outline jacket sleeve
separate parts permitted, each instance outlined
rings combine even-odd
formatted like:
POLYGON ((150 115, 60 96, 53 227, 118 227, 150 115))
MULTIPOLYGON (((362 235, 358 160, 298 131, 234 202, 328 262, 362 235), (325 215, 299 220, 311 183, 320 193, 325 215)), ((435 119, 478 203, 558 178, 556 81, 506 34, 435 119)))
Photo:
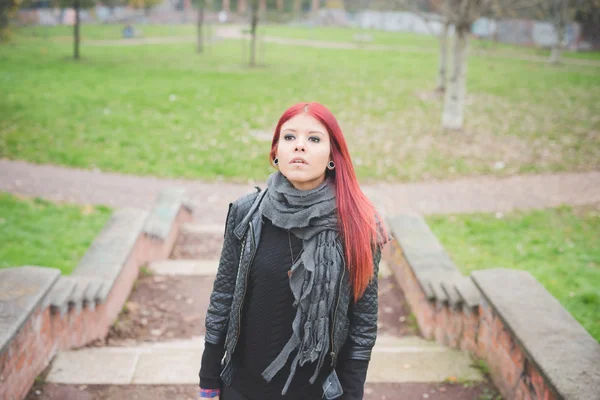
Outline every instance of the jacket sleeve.
POLYGON ((376 246, 373 253, 374 275, 361 298, 355 303, 351 303, 349 309, 349 333, 340 355, 336 368, 344 393, 341 400, 363 400, 365 382, 372 349, 375 344, 377 333, 378 307, 378 281, 379 265, 381 258, 381 248, 376 246))
POLYGON ((220 389, 221 385, 221 380, 220 376, 221 370, 221 362, 224 352, 224 346, 221 344, 217 345, 209 343, 205 343, 205 347, 202 355, 201 366, 199 374, 200 380, 200 388, 205 389, 220 389))
POLYGON ((205 338, 206 342, 214 344, 223 344, 225 339, 236 280, 237 271, 239 260, 239 241, 234 234, 237 207, 235 203, 231 203, 229 207, 225 229, 223 246, 217 273, 213 286, 213 290, 211 294, 205 322, 206 333, 205 338))
POLYGON ((374 275, 361 298, 355 303, 351 303, 349 307, 349 331, 347 340, 348 344, 346 356, 351 359, 362 360, 370 360, 371 352, 376 340, 377 334, 378 306, 378 281, 379 265, 381 258, 381 248, 377 245, 373 253, 374 275))

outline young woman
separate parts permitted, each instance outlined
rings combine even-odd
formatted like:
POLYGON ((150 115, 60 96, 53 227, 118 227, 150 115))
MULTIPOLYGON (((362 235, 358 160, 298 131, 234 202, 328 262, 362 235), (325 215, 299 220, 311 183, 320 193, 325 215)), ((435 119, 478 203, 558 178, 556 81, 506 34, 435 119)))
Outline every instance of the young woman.
POLYGON ((382 245, 389 239, 378 214, 359 186, 342 131, 332 113, 320 103, 298 103, 284 112, 275 129, 269 160, 278 171, 270 176, 264 190, 242 197, 230 205, 226 222, 224 244, 206 318, 205 348, 200 369, 200 397, 225 400, 318 399, 362 400, 368 365, 377 334, 378 288, 377 277, 382 245))

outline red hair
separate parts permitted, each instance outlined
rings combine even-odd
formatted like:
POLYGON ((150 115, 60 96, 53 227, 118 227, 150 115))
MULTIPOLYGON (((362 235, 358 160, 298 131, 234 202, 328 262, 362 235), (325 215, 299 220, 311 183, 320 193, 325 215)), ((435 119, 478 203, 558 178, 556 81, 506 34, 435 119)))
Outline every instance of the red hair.
POLYGON ((285 111, 280 118, 275 129, 270 154, 270 162, 275 158, 282 125, 290 119, 306 110, 307 113, 324 125, 329 133, 332 159, 336 168, 332 171, 327 170, 332 177, 335 184, 338 223, 344 246, 345 259, 353 290, 353 297, 356 302, 362 295, 373 276, 373 252, 378 244, 378 233, 386 236, 383 221, 368 198, 364 195, 359 185, 343 133, 335 117, 326 107, 319 103, 299 103, 292 106, 285 111), (377 220, 381 225, 381 231, 378 230, 377 220))

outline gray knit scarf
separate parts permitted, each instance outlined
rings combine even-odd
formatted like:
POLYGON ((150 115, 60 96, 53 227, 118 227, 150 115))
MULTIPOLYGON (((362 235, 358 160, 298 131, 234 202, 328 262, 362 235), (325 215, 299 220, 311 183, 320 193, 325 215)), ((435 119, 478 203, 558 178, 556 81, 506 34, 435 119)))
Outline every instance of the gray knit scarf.
POLYGON ((267 192, 259 208, 262 215, 271 220, 274 225, 290 231, 303 240, 303 252, 291 269, 290 284, 295 300, 293 304, 296 309, 292 336, 277 357, 263 372, 264 379, 269 382, 285 364, 293 351, 298 350, 291 366, 290 373, 281 395, 286 394, 298 365, 317 361, 314 373, 310 379, 311 385, 316 380, 330 347, 329 322, 329 312, 333 304, 335 287, 342 265, 340 254, 336 249, 336 240, 338 236, 337 214, 335 196, 335 188, 331 180, 327 179, 315 189, 304 191, 296 189, 280 172, 274 172, 267 181, 267 192))

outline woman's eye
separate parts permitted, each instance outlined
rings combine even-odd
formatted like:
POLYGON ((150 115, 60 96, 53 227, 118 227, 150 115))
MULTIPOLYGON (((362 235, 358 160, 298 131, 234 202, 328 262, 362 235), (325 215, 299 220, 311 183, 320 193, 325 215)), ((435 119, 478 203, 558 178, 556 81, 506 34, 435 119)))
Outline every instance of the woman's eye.
POLYGON ((308 139, 316 143, 319 143, 320 142, 320 138, 315 136, 312 136, 308 139))
POLYGON ((294 136, 290 134, 286 134, 285 136, 284 134, 284 140, 290 140, 294 138, 294 136))

